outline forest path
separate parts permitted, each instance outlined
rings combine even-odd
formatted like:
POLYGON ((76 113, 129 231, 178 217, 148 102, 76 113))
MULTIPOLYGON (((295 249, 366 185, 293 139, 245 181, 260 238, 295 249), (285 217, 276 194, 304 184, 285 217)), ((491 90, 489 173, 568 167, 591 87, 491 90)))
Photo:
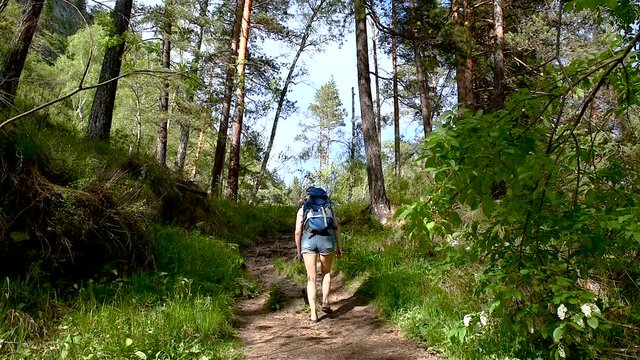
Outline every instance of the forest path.
POLYGON ((334 275, 330 299, 334 313, 326 315, 319 311, 320 321, 315 323, 308 320, 309 312, 304 299, 304 290, 302 286, 279 275, 274 263, 277 258, 293 259, 296 253, 292 234, 268 243, 260 243, 244 252, 248 271, 259 281, 264 291, 260 297, 240 301, 237 305, 237 323, 239 330, 238 336, 244 342, 246 358, 250 360, 257 359, 350 359, 373 359, 378 360, 423 359, 434 360, 439 358, 435 353, 417 347, 415 343, 402 337, 397 329, 384 322, 378 317, 374 308, 354 295, 356 290, 347 286, 341 274, 334 275), (266 305, 269 294, 268 290, 275 283, 281 289, 282 307, 279 311, 270 311, 266 305))

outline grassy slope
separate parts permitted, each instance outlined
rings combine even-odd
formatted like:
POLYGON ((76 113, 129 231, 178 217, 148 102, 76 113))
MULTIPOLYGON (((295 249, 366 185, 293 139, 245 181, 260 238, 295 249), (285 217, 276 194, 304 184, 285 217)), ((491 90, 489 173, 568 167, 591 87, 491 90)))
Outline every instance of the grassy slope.
POLYGON ((99 143, 88 143, 71 132, 46 126, 30 128, 0 138, 3 172, 0 183, 0 203, 4 205, 0 218, 0 250, 4 260, 13 259, 25 266, 2 267, 3 282, 0 303, 0 357, 11 359, 34 358, 50 359, 79 358, 109 358, 234 359, 243 357, 233 336, 232 307, 235 297, 253 295, 258 289, 243 273, 239 246, 292 227, 291 209, 275 207, 264 209, 212 201, 190 193, 178 191, 173 177, 158 167, 150 159, 131 158, 120 149, 99 143))

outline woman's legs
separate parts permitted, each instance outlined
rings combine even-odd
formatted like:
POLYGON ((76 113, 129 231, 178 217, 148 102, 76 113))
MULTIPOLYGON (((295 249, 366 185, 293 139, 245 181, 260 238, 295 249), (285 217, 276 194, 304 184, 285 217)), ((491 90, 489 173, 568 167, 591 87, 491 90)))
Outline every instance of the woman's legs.
POLYGON ((322 307, 324 308, 329 306, 329 299, 331 284, 331 267, 333 260, 335 254, 332 253, 324 255, 320 255, 321 266, 322 278, 322 307))
POLYGON ((316 286, 317 270, 316 266, 317 260, 317 253, 303 253, 303 257, 306 270, 307 274, 307 295, 310 309, 311 313, 311 320, 316 320, 318 319, 316 307, 316 286))

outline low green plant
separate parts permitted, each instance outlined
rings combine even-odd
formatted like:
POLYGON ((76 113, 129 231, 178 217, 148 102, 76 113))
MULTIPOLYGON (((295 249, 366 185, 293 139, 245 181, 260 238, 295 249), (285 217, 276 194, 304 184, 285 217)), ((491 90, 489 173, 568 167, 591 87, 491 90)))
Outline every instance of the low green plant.
POLYGON ((207 294, 214 293, 220 289, 239 294, 243 292, 239 285, 243 284, 236 279, 242 276, 240 270, 244 260, 239 253, 237 245, 227 243, 213 237, 194 233, 190 233, 183 229, 154 226, 152 229, 155 236, 154 252, 159 270, 180 278, 192 279, 194 290, 207 294))
POLYGON ((277 271, 279 275, 283 276, 299 285, 303 285, 307 283, 306 271, 303 262, 293 259, 277 258, 274 262, 274 266, 277 271))
POLYGON ((284 294, 279 284, 277 283, 272 283, 267 290, 267 298, 265 303, 265 307, 270 310, 274 311, 282 309, 284 300, 284 294))

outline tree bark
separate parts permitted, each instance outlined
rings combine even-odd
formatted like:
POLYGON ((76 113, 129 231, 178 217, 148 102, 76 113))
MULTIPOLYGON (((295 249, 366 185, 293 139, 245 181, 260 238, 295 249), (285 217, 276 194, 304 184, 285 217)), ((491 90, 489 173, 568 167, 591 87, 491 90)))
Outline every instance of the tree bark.
MULTIPOLYGON (((190 71, 198 76, 201 58, 201 52, 204 35, 204 26, 202 22, 202 19, 206 18, 208 11, 208 0, 203 0, 200 4, 198 27, 198 33, 194 49, 194 55, 190 71)), ((187 152, 191 129, 189 120, 184 120, 180 125, 181 135, 175 162, 176 168, 178 172, 182 172, 185 165, 187 152)), ((188 96, 188 102, 192 103, 195 97, 194 92, 190 92, 188 96)))
MULTIPOLYGON (((132 8, 133 0, 117 0, 114 9, 111 14, 115 24, 115 31, 114 36, 118 37, 118 43, 106 49, 99 79, 99 83, 106 82, 119 76, 121 68, 123 55, 125 47, 124 34, 128 29, 132 8)), ((113 80, 97 88, 92 106, 86 137, 89 139, 95 139, 108 140, 110 135, 114 107, 118 80, 113 80)))
POLYGON ((4 66, 0 75, 0 109, 11 107, 14 103, 15 98, 19 82, 29 50, 43 8, 44 0, 29 0, 23 9, 20 23, 11 41, 4 66))
POLYGON ((421 115, 423 130, 425 138, 432 132, 431 115, 431 103, 429 95, 429 89, 422 56, 420 41, 420 37, 418 33, 417 24, 418 20, 417 17, 415 0, 410 0, 410 15, 412 20, 413 32, 413 40, 414 62, 416 70, 416 74, 419 90, 421 115))
MULTIPOLYGON (((161 119, 158 125, 156 148, 156 161, 162 166, 166 166, 166 160, 168 136, 168 126, 169 116, 168 112, 169 106, 169 82, 165 81, 161 92, 160 101, 161 119)), ((172 22, 171 14, 172 0, 165 0, 165 10, 163 28, 162 66, 167 69, 170 69, 171 44, 172 22)))
MULTIPOLYGON (((473 88, 473 61, 471 52, 472 44, 466 43, 458 43, 455 55, 456 73, 456 79, 458 90, 458 102, 468 109, 475 110, 475 102, 473 88)), ((465 32, 470 35, 470 19, 470 11, 469 0, 452 0, 451 4, 453 15, 453 19, 455 26, 463 28, 465 32), (460 1, 462 1, 462 8, 460 5, 460 1)))
MULTIPOLYGON (((201 155, 202 150, 204 142, 205 128, 206 127, 202 127, 200 130, 198 140, 194 157, 193 163, 189 177, 189 181, 194 182, 196 178, 197 172, 197 164, 201 155)), ((206 110, 209 111, 209 109, 206 110)))
POLYGON ((503 8, 503 0, 493 0, 494 10, 494 30, 495 34, 494 55, 494 104, 496 109, 504 108, 505 96, 505 86, 504 79, 505 75, 504 44, 503 8))
POLYGON ((241 30, 238 47, 237 73, 236 100, 236 111, 233 124, 230 153, 229 158, 229 166, 227 196, 231 201, 236 201, 238 196, 239 180, 240 156, 241 137, 242 131, 244 112, 245 80, 245 75, 251 15, 253 0, 244 0, 241 30))
POLYGON ((372 56, 374 64, 375 87, 376 95, 376 121, 378 141, 382 147, 382 124, 380 92, 379 77, 379 71, 377 49, 377 44, 376 29, 375 24, 372 28, 371 42, 372 40, 372 56))
POLYGON ((393 77, 392 81, 393 93, 394 141, 394 164, 395 174, 398 179, 401 177, 400 146, 400 119, 399 100, 398 77, 398 47, 397 26, 396 0, 392 0, 392 22, 393 34, 391 34, 392 48, 392 59, 393 77))
POLYGON ((299 44, 298 49, 289 68, 288 73, 279 96, 268 145, 262 161, 260 171, 255 183, 252 195, 252 201, 255 202, 267 165, 274 143, 279 119, 285 102, 289 87, 292 81, 298 61, 301 55, 307 47, 308 39, 313 29, 313 26, 316 19, 326 0, 320 0, 316 7, 312 9, 312 13, 306 23, 304 32, 299 44))
POLYGON ((0 14, 2 14, 2 13, 7 6, 9 1, 10 0, 0 0, 0 14))
POLYGON ((135 132, 136 138, 135 142, 130 145, 129 156, 131 157, 139 152, 140 142, 141 144, 142 128, 141 103, 138 84, 137 86, 132 86, 132 91, 134 95, 135 99, 136 108, 135 123, 135 132))
POLYGON ((214 164, 212 168, 210 186, 212 196, 219 196, 221 188, 220 183, 225 162, 226 146, 228 135, 228 127, 230 119, 235 71, 234 61, 237 56, 237 52, 243 13, 243 1, 237 0, 235 18, 230 44, 229 53, 227 59, 228 64, 225 79, 225 89, 222 113, 221 115, 214 159, 214 164))
POLYGON ((379 219, 384 219, 389 215, 390 209, 389 202, 386 195, 381 158, 381 152, 376 132, 372 98, 371 91, 371 82, 369 72, 366 13, 364 0, 355 0, 354 6, 355 16, 356 52, 359 94, 361 115, 363 127, 368 180, 369 196, 369 207, 373 214, 379 219))
POLYGON ((355 178, 353 168, 355 164, 356 138, 357 135, 356 130, 355 102, 355 90, 353 86, 351 89, 352 111, 352 115, 351 119, 352 129, 350 148, 350 162, 349 162, 351 169, 349 173, 350 181, 350 185, 348 191, 348 197, 350 203, 353 195, 353 190, 355 186, 355 178))

